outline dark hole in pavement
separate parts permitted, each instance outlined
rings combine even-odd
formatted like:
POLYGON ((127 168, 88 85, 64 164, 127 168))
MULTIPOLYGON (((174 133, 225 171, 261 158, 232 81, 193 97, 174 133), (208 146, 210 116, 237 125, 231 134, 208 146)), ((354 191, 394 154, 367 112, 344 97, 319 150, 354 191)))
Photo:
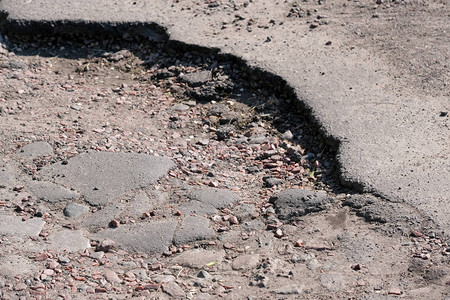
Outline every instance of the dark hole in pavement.
MULTIPOLYGON (((289 180, 296 184, 304 185, 306 180, 317 188, 326 188, 336 193, 350 190, 341 186, 336 175, 337 165, 335 160, 337 145, 336 141, 323 135, 318 125, 282 78, 256 68, 251 68, 238 58, 228 55, 218 54, 216 49, 207 49, 167 40, 159 28, 148 29, 141 26, 94 26, 88 30, 82 29, 88 25, 64 24, 61 31, 43 35, 50 30, 44 25, 34 27, 34 35, 24 31, 18 23, 8 36, 10 50, 21 55, 30 56, 55 57, 78 61, 76 72, 83 74, 88 79, 93 77, 91 68, 95 68, 94 64, 104 64, 117 68, 122 72, 132 72, 144 66, 148 74, 137 74, 134 79, 140 82, 153 81, 155 85, 165 88, 179 100, 179 105, 174 109, 181 111, 186 108, 183 103, 193 99, 202 106, 217 102, 209 110, 208 114, 210 118, 203 123, 216 131, 218 140, 233 144, 238 136, 247 143, 263 144, 269 142, 272 135, 279 136, 284 141, 279 145, 285 154, 281 157, 276 157, 276 153, 270 149, 259 159, 267 164, 270 170, 269 159, 273 156, 288 165, 295 163, 302 168, 300 172, 297 168, 290 176, 279 174, 273 179, 270 172, 263 174, 267 187, 279 185, 278 179, 289 180), (241 118, 239 111, 233 111, 232 103, 242 103, 254 112, 252 118, 241 118), (130 63, 128 59, 132 56, 136 58, 130 63)), ((179 120, 175 115, 169 118, 175 128, 179 120)), ((119 86, 115 92, 121 93, 119 86)))

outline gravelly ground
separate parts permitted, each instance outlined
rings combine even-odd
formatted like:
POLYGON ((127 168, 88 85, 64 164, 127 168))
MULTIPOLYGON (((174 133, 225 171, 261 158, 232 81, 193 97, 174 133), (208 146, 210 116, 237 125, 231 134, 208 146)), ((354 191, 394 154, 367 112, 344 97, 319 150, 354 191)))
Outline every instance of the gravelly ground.
POLYGON ((112 38, 99 41, 85 38, 79 44, 76 37, 65 39, 39 37, 11 45, 1 58, 0 137, 4 170, 11 168, 19 170, 4 172, 17 175, 17 181, 6 183, 1 190, 1 221, 10 220, 8 216, 20 216, 24 229, 43 229, 20 236, 5 232, 1 239, 1 294, 4 299, 123 299, 135 297, 158 299, 175 298, 204 299, 216 298, 243 299, 389 299, 395 297, 440 299, 448 297, 450 248, 435 235, 421 233, 425 224, 394 217, 399 209, 411 209, 392 205, 391 213, 364 211, 365 207, 377 204, 377 199, 370 196, 350 196, 353 192, 338 185, 334 176, 334 151, 295 105, 289 92, 234 62, 205 53, 173 51, 162 44, 126 43, 112 38), (87 151, 119 153, 137 153, 169 157, 177 165, 155 184, 132 190, 98 206, 85 203, 83 198, 53 202, 39 199, 30 188, 30 180, 45 180, 45 169, 55 164, 71 164, 72 159, 87 151), (205 230, 192 240, 183 239, 156 253, 137 253, 121 245, 95 237, 95 233, 107 227, 113 232, 139 224, 159 224, 166 221, 194 224, 205 230), (310 205, 317 211, 295 216, 287 205, 268 200, 281 190, 324 190, 330 202, 310 205), (215 207, 209 212, 200 213, 206 218, 191 220, 198 213, 189 206, 190 192, 205 188, 231 191, 240 200, 227 207, 215 207), (79 219, 68 218, 62 213, 68 202, 74 202, 88 209, 79 219), (76 244, 70 254, 58 247, 58 231, 76 244), (144 195, 144 211, 133 210, 137 195, 144 195), (377 222, 368 223, 356 214, 377 222), (45 220, 45 224, 37 224, 35 220, 45 220))

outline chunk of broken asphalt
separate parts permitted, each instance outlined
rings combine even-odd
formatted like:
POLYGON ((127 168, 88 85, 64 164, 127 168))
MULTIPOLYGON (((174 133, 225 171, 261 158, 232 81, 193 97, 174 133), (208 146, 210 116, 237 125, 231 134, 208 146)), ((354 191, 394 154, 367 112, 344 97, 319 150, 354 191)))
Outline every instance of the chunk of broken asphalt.
POLYGON ((189 199, 196 200, 203 203, 211 205, 217 209, 221 209, 229 207, 234 203, 238 202, 241 198, 239 196, 231 191, 223 189, 213 188, 204 188, 206 189, 201 189, 193 191, 189 195, 189 199))
POLYGON ((82 194, 91 205, 100 205, 133 189, 148 187, 165 174, 175 165, 170 159, 162 157, 144 154, 130 153, 121 153, 95 152, 93 153, 85 153, 68 160, 68 164, 55 164, 42 169, 41 174, 48 179, 52 179, 57 183, 66 185, 71 187, 82 194))
POLYGON ((328 197, 325 191, 317 191, 306 189, 288 189, 272 196, 269 202, 274 204, 274 208, 280 219, 289 219, 295 217, 306 215, 306 214, 323 210, 327 208, 328 204, 332 202, 332 199, 328 197))
POLYGON ((183 221, 180 228, 176 232, 173 240, 176 245, 180 245, 195 241, 199 241, 204 240, 211 239, 215 237, 215 231, 209 227, 209 220, 206 218, 198 216, 197 217, 191 216, 187 216, 183 221))
POLYGON ((54 203, 62 201, 66 201, 75 200, 79 198, 79 194, 64 187, 50 182, 40 181, 31 181, 29 185, 30 190, 38 199, 49 202, 54 203))
POLYGON ((164 252, 172 244, 173 236, 177 222, 175 221, 163 221, 159 222, 153 222, 138 224, 124 225, 114 229, 105 229, 93 235, 94 239, 102 240, 106 238, 110 239, 116 242, 118 246, 130 251, 143 252, 149 254, 158 254, 164 252))
POLYGON ((183 74, 179 76, 179 79, 187 84, 192 87, 198 87, 206 83, 212 79, 212 76, 211 71, 202 71, 194 73, 183 74))

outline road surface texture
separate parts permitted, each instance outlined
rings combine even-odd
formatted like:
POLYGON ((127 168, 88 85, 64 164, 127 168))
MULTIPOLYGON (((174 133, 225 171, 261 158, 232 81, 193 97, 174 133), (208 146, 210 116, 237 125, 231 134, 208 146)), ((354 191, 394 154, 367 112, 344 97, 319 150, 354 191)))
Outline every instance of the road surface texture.
POLYGON ((100 1, 1 0, 2 62, 1 123, 2 166, 0 174, 1 208, 1 296, 7 299, 50 298, 129 297, 208 299, 215 296, 233 299, 289 298, 320 299, 389 299, 397 297, 444 299, 448 297, 450 248, 445 242, 450 234, 450 165, 449 10, 447 1, 188 1, 100 1))

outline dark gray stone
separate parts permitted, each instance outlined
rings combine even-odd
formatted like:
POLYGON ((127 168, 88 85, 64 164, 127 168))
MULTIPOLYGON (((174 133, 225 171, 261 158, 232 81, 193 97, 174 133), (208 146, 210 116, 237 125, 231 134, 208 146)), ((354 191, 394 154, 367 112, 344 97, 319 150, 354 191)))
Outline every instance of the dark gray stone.
POLYGON ((389 202, 368 194, 357 194, 353 195, 347 196, 343 202, 344 205, 348 205, 356 210, 357 215, 363 217, 367 221, 372 222, 385 223, 396 230, 400 230, 408 234, 411 228, 418 229, 427 224, 426 219, 414 208, 402 203, 389 202))
POLYGON ((71 218, 77 218, 89 212, 89 208, 88 206, 76 203, 68 203, 63 212, 66 217, 71 218))
POLYGON ((46 142, 40 141, 42 142, 36 142, 29 144, 26 145, 19 150, 18 151, 18 155, 23 158, 32 159, 45 156, 49 156, 53 154, 53 149, 51 145, 46 142))
POLYGON ((280 219, 287 219, 302 216, 312 212, 317 212, 326 209, 328 204, 333 200, 328 197, 325 191, 315 191, 307 189, 288 189, 272 196, 269 202, 274 204, 274 208, 280 219))
POLYGON ((207 114, 209 116, 215 116, 220 117, 230 112, 230 108, 226 105, 222 104, 214 104, 209 110, 207 114))
POLYGON ((214 238, 216 235, 215 231, 209 227, 209 220, 206 218, 198 216, 196 217, 192 216, 188 216, 184 218, 184 219, 179 229, 175 233, 173 241, 176 245, 180 245, 185 244, 191 242, 205 240, 214 238))
POLYGON ((219 99, 219 95, 214 86, 203 86, 199 88, 195 88, 191 93, 191 96, 195 99, 199 101, 203 101, 205 102, 214 100, 219 99))
POLYGON ((211 71, 202 71, 194 73, 183 74, 179 76, 179 79, 187 84, 192 87, 197 87, 203 85, 212 79, 212 76, 211 71))
POLYGON ((68 189, 59 185, 50 182, 38 181, 31 181, 28 185, 31 191, 38 199, 49 202, 54 203, 64 201, 69 201, 76 200, 81 196, 76 192, 68 189))
POLYGON ((48 178, 53 178, 54 182, 70 186, 85 196, 87 202, 93 205, 100 205, 133 189, 142 188, 146 187, 154 183, 170 169, 175 166, 173 162, 167 158, 134 153, 121 153, 96 152, 92 153, 85 153, 70 159, 67 164, 57 164, 46 167, 41 171, 42 175, 48 178))
POLYGON ((213 206, 212 205, 207 203, 203 203, 199 201, 198 201, 193 200, 183 205, 179 208, 179 211, 184 215, 189 215, 193 214, 200 215, 211 215, 217 213, 217 209, 213 206))
POLYGON ((376 202, 376 198, 370 195, 358 194, 354 194, 356 195, 351 195, 347 196, 343 202, 343 204, 356 209, 361 209, 361 208, 376 202))
POLYGON ((193 191, 189 194, 189 199, 195 200, 211 205, 217 209, 221 209, 229 207, 236 202, 240 201, 240 197, 236 194, 231 191, 223 189, 213 188, 207 188, 193 191))
POLYGON ((279 178, 270 177, 266 177, 262 179, 264 181, 266 186, 269 187, 278 186, 276 185, 281 185, 283 182, 283 180, 279 178))
POLYGON ((125 225, 119 227, 115 229, 105 229, 93 235, 93 239, 102 240, 106 238, 110 239, 116 242, 118 246, 130 251, 143 252, 149 254, 160 254, 168 249, 168 247, 172 244, 173 236, 177 222, 175 221, 163 221, 159 222, 153 222, 137 224, 125 225))
POLYGON ((225 140, 229 138, 231 135, 233 131, 234 133, 235 127, 232 125, 222 125, 217 129, 216 133, 218 140, 225 140))
POLYGON ((246 167, 245 170, 249 173, 255 173, 260 172, 260 170, 258 166, 249 166, 251 167, 246 167))

